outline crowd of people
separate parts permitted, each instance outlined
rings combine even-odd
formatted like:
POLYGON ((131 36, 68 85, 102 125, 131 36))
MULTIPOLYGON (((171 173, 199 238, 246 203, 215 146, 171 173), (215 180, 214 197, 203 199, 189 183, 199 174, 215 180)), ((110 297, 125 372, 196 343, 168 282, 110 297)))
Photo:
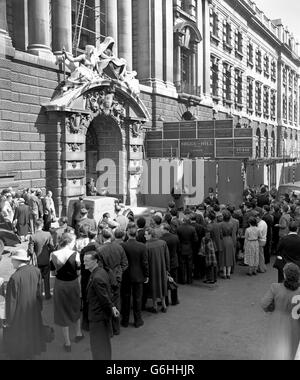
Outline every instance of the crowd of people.
MULTIPOLYGON (((13 224, 20 235, 29 240, 28 251, 18 250, 12 258, 16 271, 8 283, 6 293, 6 313, 7 337, 13 336, 7 347, 9 356, 21 358, 39 354, 44 347, 38 337, 43 341, 42 328, 37 328, 37 323, 41 324, 42 280, 45 298, 49 300, 53 297, 54 323, 62 328, 65 352, 72 352, 69 326, 75 324, 75 342, 79 343, 84 337, 84 331, 89 331, 93 359, 111 360, 111 337, 121 333, 121 327, 128 328, 132 308, 134 325, 137 329, 144 325, 143 314, 145 310, 152 313, 166 313, 170 305, 179 305, 178 284, 192 284, 194 280, 203 280, 206 284, 215 285, 219 279, 231 280, 238 262, 246 268, 245 273, 249 276, 265 273, 273 255, 277 255, 276 264, 280 283, 289 284, 287 276, 295 276, 295 268, 285 269, 287 263, 295 264, 297 270, 300 266, 300 237, 297 233, 300 225, 300 203, 295 197, 286 195, 278 201, 276 192, 262 185, 259 190, 245 189, 244 202, 240 207, 220 204, 212 188, 202 204, 194 207, 178 208, 175 199, 169 203, 165 212, 152 211, 149 218, 135 217, 131 211, 125 213, 121 205, 116 203, 114 216, 106 212, 98 224, 92 219, 82 196, 75 202, 71 221, 64 217, 59 218, 59 228, 51 229, 51 224, 56 218, 51 191, 43 198, 39 190, 27 190, 20 194, 12 194, 11 188, 1 193, 1 216, 13 224), (24 310, 23 304, 16 297, 34 298, 33 306, 24 310), (25 232, 23 221, 19 226, 19 216, 25 206, 28 217, 25 232), (55 276, 54 291, 52 297, 50 286, 50 272, 55 276), (20 292, 15 292, 16 287, 23 281, 29 285, 27 290, 23 287, 20 292), (21 337, 17 340, 18 350, 11 343, 17 335, 21 337), (29 328, 24 332, 24 320, 28 322, 29 328)), ((266 311, 270 300, 270 293, 264 303, 266 311)), ((298 290, 294 283, 293 292, 298 290)))
POLYGON ((0 192, 0 222, 4 223, 18 234, 22 242, 23 241, 28 241, 29 235, 35 233, 35 225, 37 220, 42 219, 44 223, 44 230, 49 231, 52 223, 56 221, 56 213, 54 203, 52 196, 52 192, 40 189, 30 188, 15 191, 11 188, 6 188, 0 192))

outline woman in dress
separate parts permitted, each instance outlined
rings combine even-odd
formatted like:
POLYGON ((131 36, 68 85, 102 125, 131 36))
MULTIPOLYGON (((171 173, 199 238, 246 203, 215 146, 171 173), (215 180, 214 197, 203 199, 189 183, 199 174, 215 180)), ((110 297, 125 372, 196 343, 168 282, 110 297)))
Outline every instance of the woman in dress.
POLYGON ((300 293, 299 283, 300 275, 300 270, 297 265, 290 263, 284 267, 284 278, 285 280, 283 284, 272 284, 270 289, 263 298, 261 304, 264 311, 271 313, 270 317, 269 326, 266 337, 266 342, 264 346, 265 351, 263 355, 263 360, 294 360, 300 340, 300 309, 299 305, 300 293))
POLYGON ((257 226, 257 221, 255 217, 250 217, 248 223, 249 221, 250 227, 246 229, 245 237, 245 241, 244 248, 245 252, 244 263, 250 267, 247 274, 249 276, 256 275, 259 264, 259 240, 261 237, 260 231, 257 226))
POLYGON ((219 257, 219 265, 220 269, 223 269, 223 279, 231 279, 231 270, 235 263, 235 257, 234 234, 234 225, 230 222, 231 214, 227 211, 223 211, 223 221, 220 225, 222 240, 222 250, 219 257))
POLYGON ((71 345, 69 333, 69 328, 72 324, 76 324, 76 336, 75 341, 76 343, 83 339, 83 335, 81 330, 80 311, 81 304, 80 291, 80 287, 78 277, 80 273, 80 258, 78 253, 74 249, 76 236, 66 232, 62 237, 60 243, 60 250, 56 251, 51 254, 51 270, 54 271, 56 276, 54 288, 54 320, 55 324, 62 327, 62 329, 64 340, 64 348, 66 352, 71 352, 71 345))

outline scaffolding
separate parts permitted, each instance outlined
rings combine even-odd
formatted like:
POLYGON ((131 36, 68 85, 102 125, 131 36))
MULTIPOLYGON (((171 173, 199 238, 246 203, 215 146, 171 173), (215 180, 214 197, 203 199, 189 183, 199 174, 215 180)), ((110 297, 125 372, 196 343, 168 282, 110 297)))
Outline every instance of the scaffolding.
POLYGON ((97 46, 105 36, 102 32, 105 28, 105 0, 73 0, 73 15, 74 19, 73 26, 73 34, 72 47, 73 55, 76 56, 80 53, 84 52, 82 44, 83 39, 85 39, 85 44, 89 44, 97 46), (91 20, 90 16, 91 12, 94 16, 91 20), (90 23, 92 24, 90 27, 90 23))

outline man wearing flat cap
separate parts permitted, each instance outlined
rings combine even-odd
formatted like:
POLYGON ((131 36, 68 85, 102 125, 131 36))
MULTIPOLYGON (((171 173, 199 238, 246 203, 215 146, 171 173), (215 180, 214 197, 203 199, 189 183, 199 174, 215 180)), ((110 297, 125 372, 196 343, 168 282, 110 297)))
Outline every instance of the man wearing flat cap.
POLYGON ((42 281, 41 274, 38 268, 28 265, 30 259, 25 250, 20 249, 15 252, 11 258, 13 267, 16 271, 11 277, 7 285, 5 300, 6 310, 5 333, 5 348, 6 352, 11 359, 20 360, 33 359, 36 355, 40 355, 46 348, 43 334, 42 307, 42 281))

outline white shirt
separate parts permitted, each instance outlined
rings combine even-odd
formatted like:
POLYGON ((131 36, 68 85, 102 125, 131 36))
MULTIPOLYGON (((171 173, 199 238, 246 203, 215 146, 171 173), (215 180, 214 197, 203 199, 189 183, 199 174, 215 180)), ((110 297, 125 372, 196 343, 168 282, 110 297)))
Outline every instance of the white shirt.
POLYGON ((265 221, 261 220, 258 224, 258 227, 261 233, 261 237, 260 241, 265 242, 267 241, 267 237, 268 227, 265 221))

